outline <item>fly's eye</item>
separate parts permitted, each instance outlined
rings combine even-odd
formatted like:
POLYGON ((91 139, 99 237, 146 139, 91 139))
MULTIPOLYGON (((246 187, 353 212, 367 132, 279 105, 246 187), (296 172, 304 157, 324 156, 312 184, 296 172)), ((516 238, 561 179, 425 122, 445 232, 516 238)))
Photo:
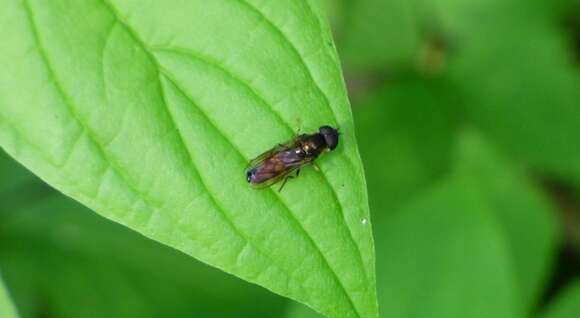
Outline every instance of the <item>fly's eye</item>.
POLYGON ((247 171, 246 174, 246 178, 247 182, 251 182, 252 176, 252 171, 247 171))
POLYGON ((334 150, 338 144, 339 137, 339 133, 338 130, 333 128, 329 126, 321 126, 319 130, 320 134, 323 136, 325 141, 327 145, 330 150, 334 150))

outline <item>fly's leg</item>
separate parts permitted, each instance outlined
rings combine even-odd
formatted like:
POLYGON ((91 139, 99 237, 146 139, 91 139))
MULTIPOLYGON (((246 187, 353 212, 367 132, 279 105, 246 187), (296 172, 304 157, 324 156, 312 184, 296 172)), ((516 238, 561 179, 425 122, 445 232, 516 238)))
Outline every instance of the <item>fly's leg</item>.
POLYGON ((294 176, 286 176, 283 181, 278 191, 281 192, 283 188, 288 180, 294 178, 294 176))
POLYGON ((290 176, 290 175, 285 177, 278 191, 281 192, 286 183, 289 179, 292 179, 299 176, 300 170, 299 168, 296 172, 296 176, 290 176))

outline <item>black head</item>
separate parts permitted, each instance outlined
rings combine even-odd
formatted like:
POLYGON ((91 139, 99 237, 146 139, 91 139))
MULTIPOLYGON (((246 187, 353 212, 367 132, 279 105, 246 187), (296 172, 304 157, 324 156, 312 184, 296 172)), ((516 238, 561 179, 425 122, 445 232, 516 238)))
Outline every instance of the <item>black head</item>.
POLYGON ((337 147, 339 139, 339 134, 338 129, 335 129, 329 126, 322 126, 319 128, 319 132, 323 137, 327 145, 330 150, 334 150, 337 147))

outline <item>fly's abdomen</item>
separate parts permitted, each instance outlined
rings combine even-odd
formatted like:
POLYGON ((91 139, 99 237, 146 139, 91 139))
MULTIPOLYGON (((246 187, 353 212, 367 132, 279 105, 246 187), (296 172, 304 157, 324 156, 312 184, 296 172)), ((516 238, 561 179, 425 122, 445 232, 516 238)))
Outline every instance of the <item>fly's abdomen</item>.
POLYGON ((250 168, 252 169, 247 170, 246 175, 247 180, 250 184, 255 185, 259 185, 274 179, 284 172, 284 166, 280 164, 276 164, 275 162, 266 162, 256 167, 250 168))

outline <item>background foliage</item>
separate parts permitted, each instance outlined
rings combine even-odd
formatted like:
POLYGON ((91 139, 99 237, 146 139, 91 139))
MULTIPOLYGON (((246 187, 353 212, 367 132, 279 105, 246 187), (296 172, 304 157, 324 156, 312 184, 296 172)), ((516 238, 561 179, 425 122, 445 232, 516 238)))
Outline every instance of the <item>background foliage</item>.
MULTIPOLYGON (((580 109, 580 77, 579 68, 580 10, 578 2, 527 0, 428 1, 382 0, 325 0, 349 86, 358 139, 366 171, 377 251, 378 294, 382 317, 575 317, 580 309, 580 109)), ((54 191, 3 155, 0 162, 0 268, 9 291, 22 317, 317 317, 310 310, 218 271, 97 216, 54 191)))

